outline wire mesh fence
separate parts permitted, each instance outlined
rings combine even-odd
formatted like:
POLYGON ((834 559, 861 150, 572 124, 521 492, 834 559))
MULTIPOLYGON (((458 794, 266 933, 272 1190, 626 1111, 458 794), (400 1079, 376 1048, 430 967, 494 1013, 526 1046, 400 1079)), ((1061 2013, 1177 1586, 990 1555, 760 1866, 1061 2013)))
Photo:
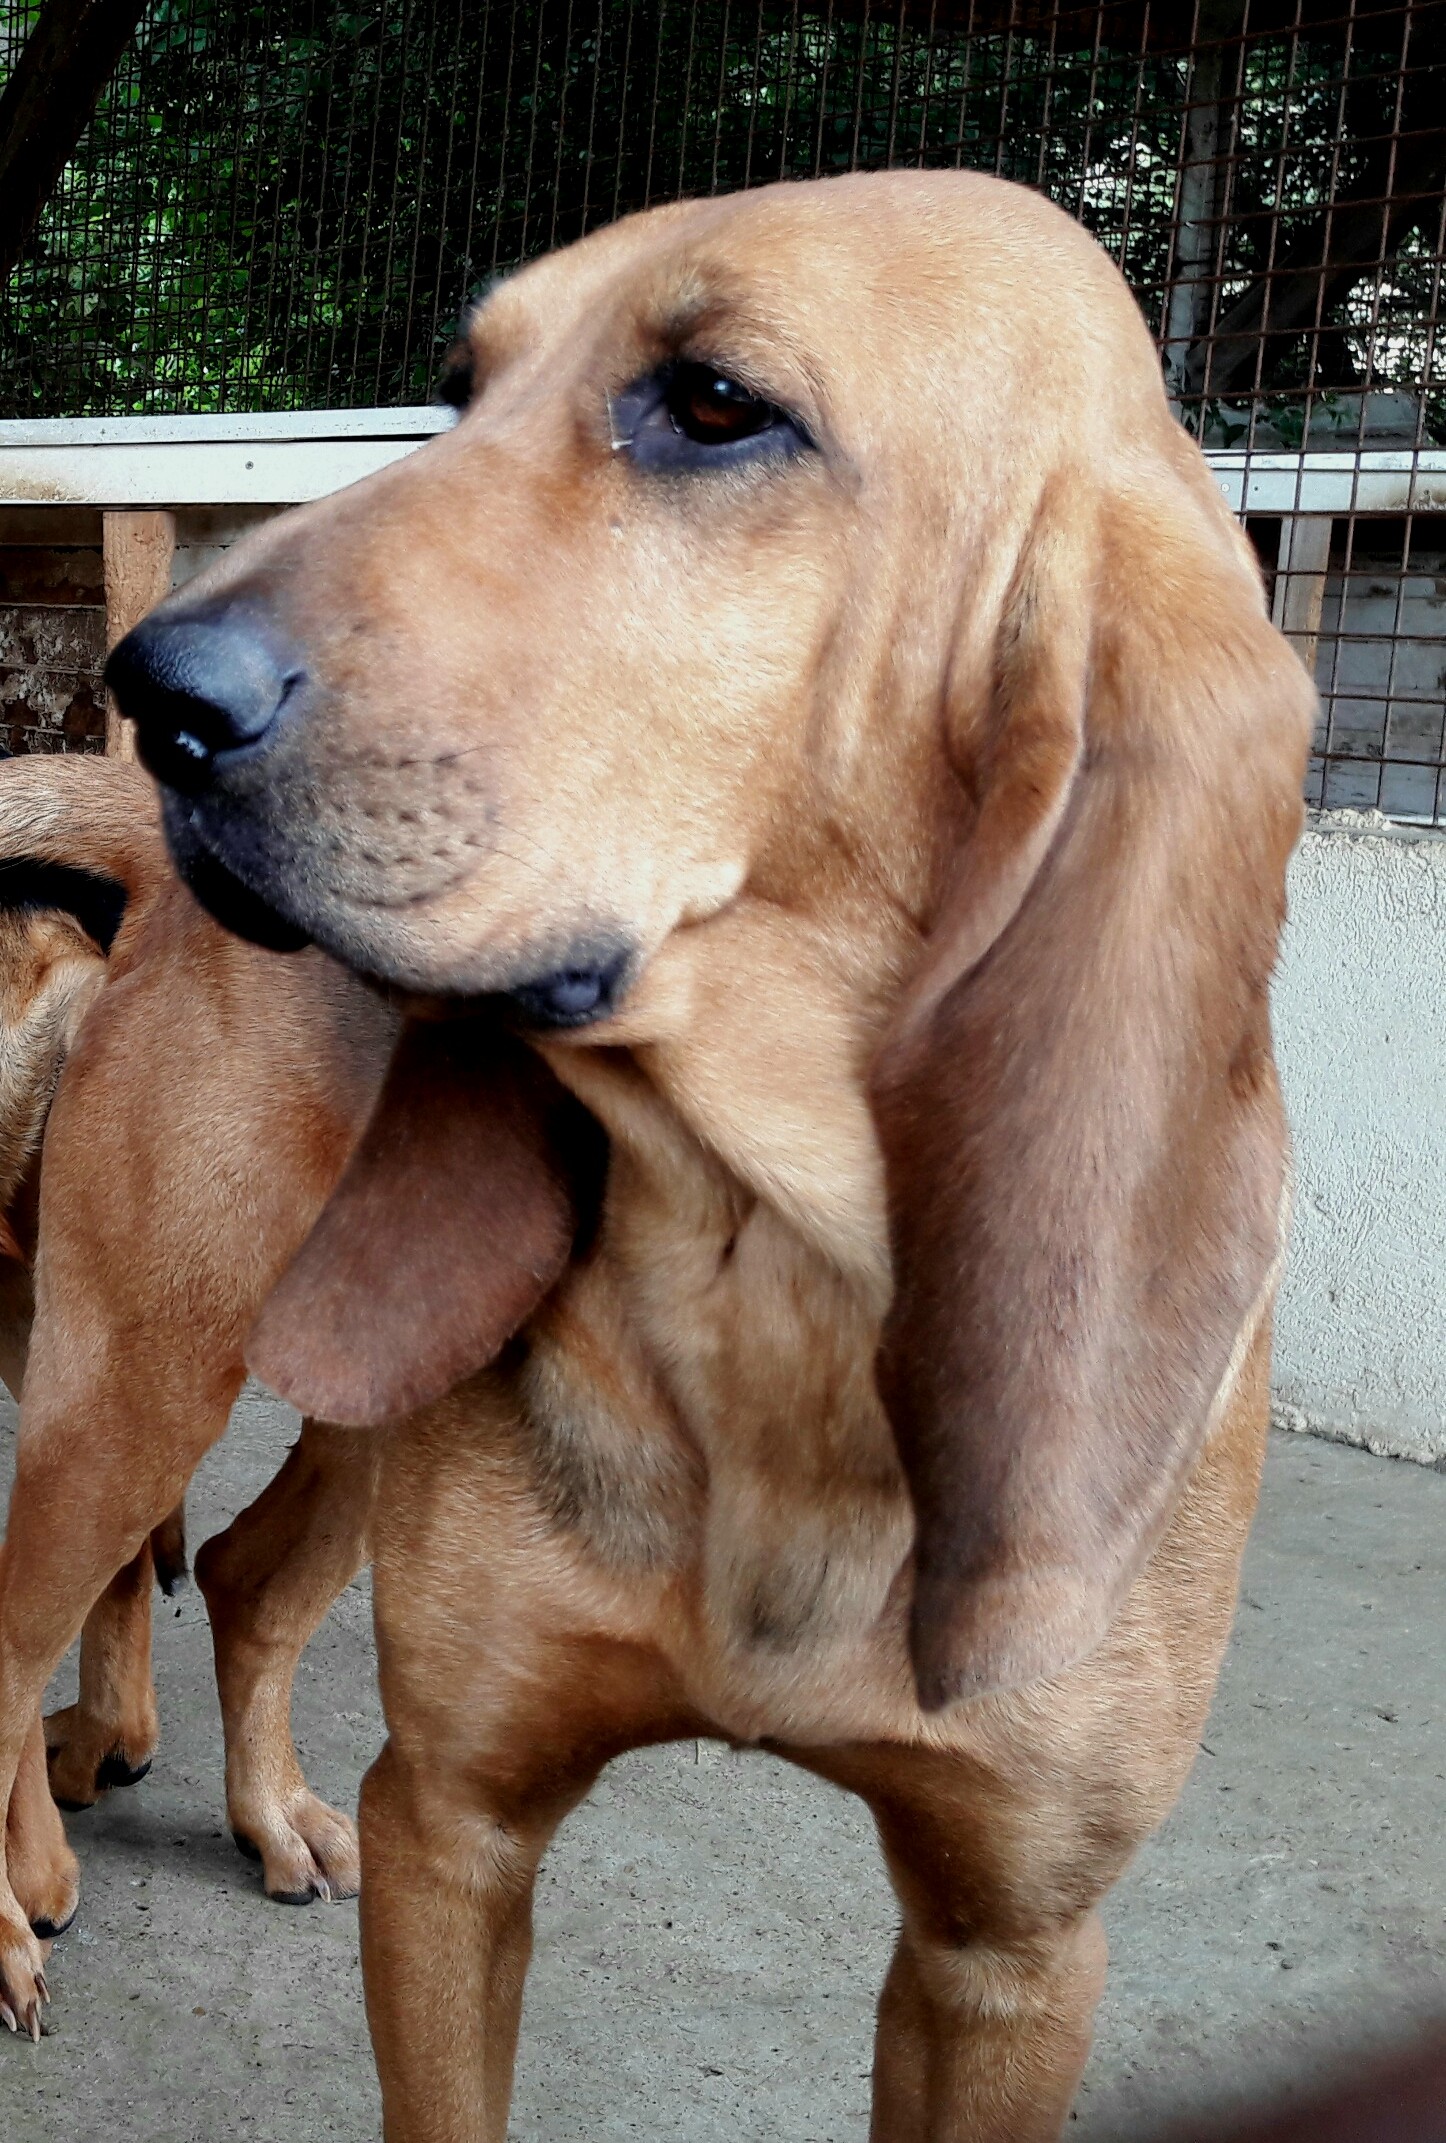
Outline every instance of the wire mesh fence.
POLYGON ((1443 790, 1443 716, 1446 712, 1446 516, 1420 514, 1398 518, 1347 517, 1333 527, 1328 571, 1323 584, 1315 667, 1323 713, 1309 780, 1311 800, 1328 806, 1376 809, 1395 819, 1435 824, 1446 817, 1446 794, 1443 790))
MULTIPOLYGON (((1446 362, 1439 333, 1446 182, 1446 0, 1111 0, 1087 7, 1036 0, 314 0, 153 0, 0 308, 0 416, 307 408, 424 400, 459 308, 493 274, 627 211, 681 195, 885 164, 969 165, 1040 186, 1089 226, 1119 261, 1158 337, 1167 385, 1188 428, 1246 470, 1296 468, 1294 496, 1253 519, 1279 617, 1316 670, 1324 705, 1311 797, 1433 819, 1442 814, 1446 649, 1440 513, 1446 512, 1446 362), (1327 514, 1312 493, 1309 466, 1321 456, 1408 476, 1395 492, 1354 484, 1327 514)), ((0 60, 14 62, 38 0, 7 0, 0 60)))

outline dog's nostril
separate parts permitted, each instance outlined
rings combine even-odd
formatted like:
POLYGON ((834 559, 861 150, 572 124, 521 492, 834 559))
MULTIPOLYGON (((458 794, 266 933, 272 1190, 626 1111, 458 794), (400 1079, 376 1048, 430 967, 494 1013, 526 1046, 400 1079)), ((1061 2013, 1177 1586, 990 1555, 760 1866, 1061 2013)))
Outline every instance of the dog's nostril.
POLYGON ((115 647, 106 666, 105 678, 123 714, 136 722, 140 757, 157 779, 183 792, 194 793, 209 780, 217 755, 259 742, 302 675, 281 657, 272 635, 245 611, 233 609, 167 619, 163 611, 142 622, 115 647))

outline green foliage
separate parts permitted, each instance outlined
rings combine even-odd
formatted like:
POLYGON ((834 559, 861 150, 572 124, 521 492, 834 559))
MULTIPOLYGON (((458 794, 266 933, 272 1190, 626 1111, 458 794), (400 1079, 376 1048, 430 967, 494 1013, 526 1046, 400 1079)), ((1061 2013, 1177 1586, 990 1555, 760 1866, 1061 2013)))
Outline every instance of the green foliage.
MULTIPOLYGON (((42 414, 410 402, 424 398, 459 306, 491 274, 628 210, 678 195, 886 163, 967 164, 1043 186, 1110 245, 1158 328, 1169 271, 1188 67, 1179 56, 1099 51, 1082 28, 1077 43, 942 33, 914 0, 883 17, 744 0, 155 0, 7 294, 0 330, 0 412, 42 414)), ((1349 170, 1336 54, 1286 65, 1268 41, 1248 49, 1220 302, 1260 271, 1272 209, 1309 211, 1349 170)), ((1430 259, 1416 285, 1402 275, 1394 362, 1422 368, 1430 259)), ((1302 380, 1312 357, 1302 338, 1274 358, 1278 386, 1302 380)), ((1347 377, 1367 363, 1370 322, 1340 358, 1347 377)), ((11 4, 11 51, 29 17, 11 4)))

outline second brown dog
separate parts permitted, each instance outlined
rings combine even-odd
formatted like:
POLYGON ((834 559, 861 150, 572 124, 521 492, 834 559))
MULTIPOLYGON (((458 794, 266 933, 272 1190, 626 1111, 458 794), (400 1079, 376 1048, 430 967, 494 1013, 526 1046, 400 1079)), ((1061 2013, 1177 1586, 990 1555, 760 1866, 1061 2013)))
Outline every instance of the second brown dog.
MULTIPOLYGON (((25 1398, 0 1590, 0 1684, 68 1644, 85 1623, 79 1703, 48 1722, 52 1784, 59 1799, 81 1805, 148 1766, 158 1732, 149 1665, 152 1530, 175 1511, 199 1459, 221 1433, 244 1376, 240 1345, 257 1307, 333 1185, 368 1111, 395 1032, 391 1014, 341 971, 313 954, 285 961, 243 945, 216 927, 171 874, 158 833, 154 786, 137 770, 106 762, 36 758, 0 769, 0 865, 57 866, 120 890, 126 907, 107 966, 87 934, 58 914, 28 955, 54 970, 14 1011, 16 1107, 1 1189, 15 1217, 13 1255, 0 1263, 0 1372, 25 1398), (69 1057, 53 1100, 38 1065, 69 1057)), ((228 1820, 240 1846, 261 1860, 267 1894, 291 1902, 353 1894, 358 1880, 355 1826, 308 1790, 289 1732, 295 1661, 332 1600, 365 1560, 375 1444, 309 1421, 284 1468, 255 1504, 197 1555, 196 1573, 211 1616, 225 1736, 228 1820)), ((59 1931, 75 1913, 78 1875, 48 1789, 41 1721, 33 1706, 4 1833, 13 1921, 0 1906, 0 2020, 39 2034, 38 2001, 7 1977, 5 1947, 59 1931)))

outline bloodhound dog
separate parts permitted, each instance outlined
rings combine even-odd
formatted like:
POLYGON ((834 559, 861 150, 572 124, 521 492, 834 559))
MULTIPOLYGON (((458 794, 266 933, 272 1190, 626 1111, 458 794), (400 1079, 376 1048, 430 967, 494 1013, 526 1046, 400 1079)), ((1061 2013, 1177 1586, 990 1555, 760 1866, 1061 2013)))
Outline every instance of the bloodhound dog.
POLYGON ((1106 1967, 1097 1903, 1172 1803, 1189 1768, 1228 1630, 1266 1431, 1270 1314, 1286 1229, 1287 1146, 1267 1010, 1314 695, 1267 616, 1256 566, 1196 447, 1171 417, 1146 326, 1106 254, 1042 198, 982 176, 912 172, 770 188, 626 220, 504 281, 474 316, 453 372, 457 428, 359 486, 272 522, 122 642, 109 676, 160 780, 172 854, 214 913, 276 946, 320 945, 410 1012, 368 1131, 249 1341, 252 1367, 309 1413, 385 1425, 375 1542, 378 1637, 389 1739, 363 1790, 363 1929, 368 2005, 392 2143, 499 2143, 505 2131, 537 1864, 556 1825, 621 1749, 696 1734, 768 1749, 864 1796, 876 1817, 902 1920, 878 2015, 875 2143, 1044 2143, 1067 2118, 1106 1967))
MULTIPOLYGON (((20 1400, 34 1313, 33 1270, 38 1250, 38 1212, 43 1138, 64 1067, 105 976, 109 952, 128 901, 144 903, 166 872, 152 801, 133 772, 111 769, 57 774, 53 759, 0 787, 0 1374, 15 1401, 20 1400), (33 810, 38 788, 60 804, 105 798, 120 823, 113 830, 128 848, 127 885, 76 864, 7 854, 6 838, 33 810)), ((111 1786, 133 1783, 147 1771, 158 1728, 149 1671, 151 1583, 172 1594, 187 1575, 183 1508, 178 1506, 150 1535, 131 1564, 117 1575, 87 1624, 78 1701, 45 1722, 53 1794, 66 1806, 87 1805, 111 1786)), ((13 1797, 8 1819, 12 1850, 35 1846, 36 1826, 20 1819, 13 1797)), ((49 1929, 49 1914, 31 1914, 49 1929)))
MULTIPOLYGON (((69 873, 25 871, 0 863, 0 1375, 14 1398, 19 1398, 33 1308, 31 1265, 34 1252, 40 1153, 45 1125, 64 1062, 105 974, 104 921, 85 927, 73 910, 85 897, 50 882, 69 873)), ((70 1910, 75 1868, 47 1782, 44 1746, 38 1732, 29 1739, 2 1827, 9 1861, 18 1888, 31 1900, 31 1921, 42 1938, 55 1932, 70 1910)))
MULTIPOLYGON (((5 1735, 0 1788, 7 1888, 0 1892, 0 2021, 39 2036, 43 1946, 75 1913, 79 1873, 54 1804, 78 1808, 147 1771, 160 1731, 150 1665, 152 1580, 169 1587, 184 1569, 181 1499, 198 1460, 221 1433, 245 1372, 241 1345, 263 1299, 309 1232, 376 1100, 397 1023, 377 998, 320 954, 280 961, 219 928, 174 877, 161 839, 154 785, 140 770, 112 762, 34 757, 0 767, 0 1371, 22 1405, 15 1478, 0 1565, 0 1671, 5 1735), (78 1701, 41 1723, 39 1703, 51 1667, 83 1624, 78 1701)), ((290 1904, 355 1893, 358 1855, 353 1823, 309 1792, 290 1736, 290 1695, 298 1656, 332 1600, 364 1560, 376 1459, 370 1441, 309 1421, 275 1482, 196 1558, 211 1618, 225 1742, 228 1819, 239 1846, 260 1861, 267 1894, 290 1904)))

